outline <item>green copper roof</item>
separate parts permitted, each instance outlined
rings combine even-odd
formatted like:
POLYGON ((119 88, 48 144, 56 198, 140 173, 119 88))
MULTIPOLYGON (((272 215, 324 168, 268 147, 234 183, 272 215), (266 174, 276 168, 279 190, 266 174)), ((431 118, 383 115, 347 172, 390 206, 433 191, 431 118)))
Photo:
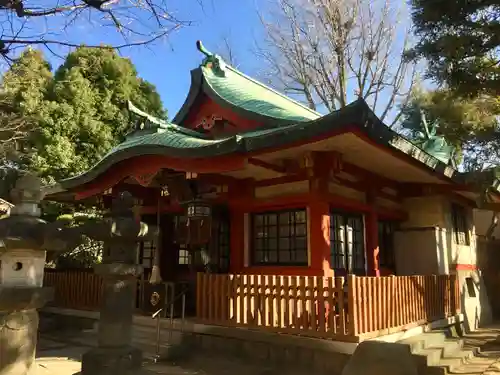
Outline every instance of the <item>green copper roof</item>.
POLYGON ((201 67, 205 81, 210 87, 220 98, 237 107, 259 114, 267 116, 272 118, 286 120, 290 122, 295 122, 312 120, 321 116, 319 114, 286 97, 258 82, 253 80, 230 66, 226 66, 224 76, 215 74, 212 68, 201 67))
POLYGON ((320 114, 261 83, 247 76, 233 67, 226 64, 220 56, 212 54, 204 48, 201 42, 197 42, 198 48, 206 57, 200 67, 192 71, 192 80, 190 92, 183 106, 174 119, 175 123, 181 124, 198 95, 202 91, 223 107, 228 107, 235 112, 242 113, 244 117, 252 118, 265 124, 274 125, 280 125, 313 120, 319 118, 320 114))
POLYGON ((416 146, 390 129, 379 120, 363 100, 360 99, 345 107, 315 120, 276 127, 247 132, 218 139, 210 139, 205 135, 186 128, 147 116, 129 106, 130 110, 140 119, 136 125, 139 129, 132 132, 128 138, 108 153, 95 167, 83 174, 60 182, 60 187, 64 190, 71 189, 92 180, 109 169, 113 165, 124 160, 143 155, 162 155, 178 158, 209 158, 226 155, 237 154, 243 154, 279 147, 289 147, 298 142, 303 142, 314 138, 319 139, 327 137, 331 134, 344 130, 351 131, 355 127, 369 138, 377 143, 401 152, 403 157, 419 161, 422 165, 440 173, 458 183, 464 183, 464 175, 416 146))

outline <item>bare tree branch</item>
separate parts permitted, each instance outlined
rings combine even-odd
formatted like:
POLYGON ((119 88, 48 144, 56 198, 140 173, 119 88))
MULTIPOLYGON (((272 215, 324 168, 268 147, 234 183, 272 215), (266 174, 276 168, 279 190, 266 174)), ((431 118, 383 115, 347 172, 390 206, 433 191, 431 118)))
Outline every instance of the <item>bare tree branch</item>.
POLYGON ((228 32, 222 36, 221 41, 222 46, 218 47, 217 49, 224 60, 232 66, 236 68, 238 68, 239 63, 238 60, 237 55, 233 47, 233 43, 231 41, 231 34, 232 33, 228 32))
MULTIPOLYGON (((88 34, 83 30, 87 27, 95 32, 100 27, 112 28, 124 41, 110 47, 121 48, 144 45, 152 43, 167 36, 172 32, 192 23, 176 18, 168 6, 173 2, 168 0, 131 0, 125 1, 113 0, 0 0, 0 55, 6 56, 11 55, 14 50, 32 45, 75 47, 85 44, 88 34)), ((111 44, 106 42, 103 37, 103 44, 111 44)), ((97 48, 102 47, 97 45, 91 45, 97 48)), ((111 33, 105 32, 111 37, 111 33)))
POLYGON ((266 31, 266 39, 264 43, 258 43, 255 53, 267 63, 271 85, 303 101, 312 109, 323 108, 330 111, 343 107, 356 98, 361 97, 370 105, 382 120, 391 118, 391 126, 400 118, 398 104, 405 101, 411 90, 415 76, 415 64, 406 60, 403 53, 409 45, 409 28, 400 23, 400 9, 394 9, 394 2, 387 0, 271 0, 274 6, 272 11, 266 16, 261 15, 261 21, 266 31))

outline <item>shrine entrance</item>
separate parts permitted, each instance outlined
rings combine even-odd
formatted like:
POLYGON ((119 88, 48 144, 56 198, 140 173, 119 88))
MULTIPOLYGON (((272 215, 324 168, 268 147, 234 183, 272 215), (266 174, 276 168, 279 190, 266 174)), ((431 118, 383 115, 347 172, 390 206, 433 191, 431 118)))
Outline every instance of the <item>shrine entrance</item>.
POLYGON ((137 262, 144 267, 144 272, 138 280, 138 285, 136 297, 136 308, 140 313, 147 314, 155 313, 160 303, 165 306, 165 316, 169 316, 173 301, 173 314, 179 317, 182 313, 180 294, 186 294, 185 316, 193 316, 196 312, 196 276, 197 272, 216 273, 228 273, 230 262, 230 217, 227 205, 218 205, 211 208, 210 237, 205 244, 191 244, 186 233, 188 216, 183 214, 146 215, 142 217, 143 221, 152 226, 159 225, 160 235, 158 239, 146 241, 139 244, 137 262), (162 282, 158 284, 151 284, 150 280, 154 262, 154 255, 158 251, 160 257, 159 261, 162 282), (152 306, 153 295, 159 295, 160 301, 152 306))

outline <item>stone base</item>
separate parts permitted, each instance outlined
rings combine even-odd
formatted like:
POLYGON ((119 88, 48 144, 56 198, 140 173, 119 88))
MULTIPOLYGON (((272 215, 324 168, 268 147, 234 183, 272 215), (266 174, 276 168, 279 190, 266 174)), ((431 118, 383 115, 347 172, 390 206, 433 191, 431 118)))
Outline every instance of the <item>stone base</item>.
POLYGON ((341 375, 357 375, 361 374, 368 375, 418 375, 417 367, 409 347, 398 343, 391 343, 376 341, 365 341, 359 344, 349 361, 342 371, 341 375))
POLYGON ((95 348, 82 355, 82 375, 114 375, 118 374, 122 375, 135 374, 141 369, 142 363, 142 352, 138 349, 130 347, 126 347, 122 348, 95 348))
POLYGON ((17 375, 24 375, 29 374, 34 364, 37 340, 38 320, 38 314, 36 310, 32 310, 20 311, 9 313, 0 312, 0 374, 17 375))

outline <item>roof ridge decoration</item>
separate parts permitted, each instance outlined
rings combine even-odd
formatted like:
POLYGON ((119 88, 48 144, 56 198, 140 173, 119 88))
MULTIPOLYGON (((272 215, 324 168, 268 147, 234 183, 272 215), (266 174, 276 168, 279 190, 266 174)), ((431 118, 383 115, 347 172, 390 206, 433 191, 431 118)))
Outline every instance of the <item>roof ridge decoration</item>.
POLYGON ((248 76, 226 63, 222 57, 207 50, 200 41, 196 41, 197 48, 205 57, 200 65, 195 69, 191 71, 191 85, 188 95, 179 111, 174 118, 174 122, 182 125, 188 114, 192 109, 198 95, 204 93, 217 104, 228 109, 241 117, 254 121, 262 126, 276 127, 298 122, 305 122, 322 117, 319 113, 283 94, 248 76))
POLYGON ((168 131, 182 134, 187 136, 196 137, 202 139, 206 139, 205 135, 199 132, 183 127, 162 119, 156 117, 144 112, 135 106, 131 101, 127 101, 127 109, 133 119, 135 117, 136 121, 133 128, 126 136, 126 140, 139 136, 143 136, 148 134, 168 131))
POLYGON ((214 54, 207 50, 199 39, 196 43, 197 48, 200 52, 206 56, 201 65, 212 70, 215 74, 222 77, 226 77, 226 64, 220 55, 214 54))
POLYGON ((215 74, 222 77, 226 77, 226 71, 230 70, 237 74, 258 85, 265 89, 278 95, 290 102, 303 108, 308 111, 312 114, 317 116, 318 118, 322 116, 320 113, 295 100, 273 88, 249 76, 232 66, 226 63, 220 55, 211 53, 206 48, 199 39, 196 43, 198 50, 206 56, 201 65, 202 66, 207 68, 211 68, 214 73, 215 74))

